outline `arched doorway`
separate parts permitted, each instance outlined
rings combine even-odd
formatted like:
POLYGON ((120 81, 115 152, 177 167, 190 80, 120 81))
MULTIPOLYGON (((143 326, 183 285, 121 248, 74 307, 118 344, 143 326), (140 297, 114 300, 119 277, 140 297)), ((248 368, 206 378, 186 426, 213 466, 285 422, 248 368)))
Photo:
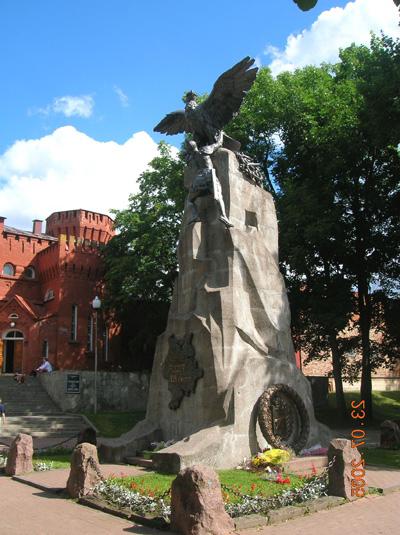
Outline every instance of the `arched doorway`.
POLYGON ((24 337, 22 331, 12 330, 5 333, 0 341, 0 371, 3 373, 13 373, 16 371, 22 371, 23 343, 24 337))

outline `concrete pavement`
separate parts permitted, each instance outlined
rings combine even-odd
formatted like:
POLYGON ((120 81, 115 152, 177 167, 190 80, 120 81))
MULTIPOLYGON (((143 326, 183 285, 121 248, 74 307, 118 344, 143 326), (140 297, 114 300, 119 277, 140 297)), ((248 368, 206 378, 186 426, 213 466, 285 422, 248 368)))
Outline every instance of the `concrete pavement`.
MULTIPOLYGON (((27 484, 0 475, 0 535, 69 535, 76 532, 91 535, 134 533, 138 535, 160 535, 165 532, 141 526, 117 517, 79 505, 75 501, 63 498, 53 492, 56 488, 65 488, 69 470, 60 470, 36 472, 21 477, 27 484), (40 485, 40 489, 28 485, 40 485)), ((383 535, 397 533, 399 524, 398 513, 400 506, 400 492, 393 492, 383 496, 373 495, 357 501, 288 521, 287 523, 240 531, 241 535, 305 535, 352 535, 357 532, 367 535, 383 535)), ((369 485, 388 490, 400 487, 400 470, 369 466, 367 470, 367 481, 369 485)), ((101 470, 106 477, 112 474, 121 475, 141 475, 146 473, 145 469, 139 467, 116 465, 102 465, 101 470)))
MULTIPOLYGON (((164 532, 136 525, 131 522, 76 504, 74 501, 61 498, 53 493, 41 491, 1 475, 0 480, 0 501, 1 505, 0 522, 0 535, 71 535, 71 533, 82 533, 86 535, 113 535, 128 533, 140 535, 160 535, 164 532)), ((399 522, 398 515, 400 504, 400 492, 381 496, 372 496, 328 510, 316 513, 281 524, 265 528, 242 531, 242 535, 314 535, 352 535, 357 532, 366 535, 384 535, 398 533, 399 522)))
POLYGON ((399 521, 400 493, 396 492, 385 496, 372 495, 354 502, 344 504, 333 509, 322 511, 289 521, 286 523, 264 528, 260 530, 254 529, 243 531, 244 535, 354 535, 393 535, 399 532, 399 521))
POLYGON ((131 522, 79 505, 75 501, 62 498, 53 493, 38 490, 4 476, 0 476, 0 535, 70 535, 74 533, 88 535, 107 535, 133 533, 140 535, 161 535, 162 532, 139 526, 135 526, 131 522))

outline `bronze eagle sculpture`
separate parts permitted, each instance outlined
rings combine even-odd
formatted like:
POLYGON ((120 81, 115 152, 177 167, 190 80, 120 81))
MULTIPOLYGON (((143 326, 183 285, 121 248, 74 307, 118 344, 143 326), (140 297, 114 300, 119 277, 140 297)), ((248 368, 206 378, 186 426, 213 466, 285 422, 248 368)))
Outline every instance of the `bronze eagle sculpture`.
POLYGON ((222 129, 237 113, 246 94, 255 80, 258 68, 251 68, 256 60, 246 57, 220 76, 214 84, 211 94, 200 105, 196 101, 196 94, 189 90, 185 97, 185 109, 170 113, 155 127, 154 131, 170 135, 181 133, 190 133, 193 140, 199 148, 211 146, 218 142, 222 136, 222 129))

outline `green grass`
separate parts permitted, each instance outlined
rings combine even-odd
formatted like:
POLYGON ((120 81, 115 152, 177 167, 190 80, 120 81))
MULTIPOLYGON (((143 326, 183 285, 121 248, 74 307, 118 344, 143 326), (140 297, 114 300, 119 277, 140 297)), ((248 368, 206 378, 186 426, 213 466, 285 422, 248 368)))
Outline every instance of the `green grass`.
MULTIPOLYGON (((218 472, 221 484, 226 486, 241 494, 260 495, 266 497, 272 496, 290 488, 302 486, 305 480, 295 475, 290 475, 290 484, 281 484, 261 479, 260 474, 241 470, 223 470, 218 472)), ((170 489, 172 482, 176 476, 157 473, 150 474, 138 477, 125 476, 123 472, 110 477, 114 482, 125 487, 136 491, 142 494, 153 496, 158 496, 170 489)), ((224 491, 224 498, 231 503, 238 501, 236 496, 228 491, 224 491)))
MULTIPOLYGON (((378 427, 381 422, 387 419, 398 419, 400 414, 400 391, 389 392, 385 391, 376 391, 372 393, 373 399, 373 421, 368 424, 372 427, 378 427)), ((360 393, 356 392, 345 392, 346 405, 349 411, 348 418, 343 420, 337 410, 335 395, 334 393, 329 394, 328 399, 328 407, 316 409, 316 416, 318 420, 332 428, 345 427, 352 427, 355 421, 351 417, 351 401, 360 401, 360 393)))
POLYGON ((39 453, 35 453, 33 457, 33 463, 34 465, 39 462, 44 462, 48 464, 52 463, 52 468, 56 469, 61 468, 69 468, 72 450, 66 449, 55 449, 53 450, 47 450, 39 453))
POLYGON ((387 419, 392 420, 396 420, 400 418, 400 392, 398 391, 389 392, 383 391, 378 391, 373 393, 373 400, 375 413, 374 415, 374 419, 379 421, 383 421, 387 419))
POLYGON ((99 431, 99 435, 105 437, 118 437, 122 434, 130 430, 134 425, 145 417, 145 412, 98 412, 97 414, 91 413, 83 413, 95 426, 99 431))
POLYGON ((367 465, 369 464, 381 466, 385 466, 400 469, 400 449, 396 450, 390 450, 379 448, 363 448, 362 452, 366 461, 367 465))

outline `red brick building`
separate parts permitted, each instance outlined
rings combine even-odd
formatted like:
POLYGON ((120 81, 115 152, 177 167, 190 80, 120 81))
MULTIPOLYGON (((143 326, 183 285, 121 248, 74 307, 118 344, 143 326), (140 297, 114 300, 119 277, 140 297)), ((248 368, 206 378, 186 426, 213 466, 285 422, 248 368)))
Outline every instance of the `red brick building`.
MULTIPOLYGON (((0 373, 18 371, 29 372, 40 363, 42 356, 46 356, 57 369, 92 369, 94 349, 94 318, 91 303, 96 294, 101 294, 102 261, 100 255, 99 245, 107 243, 114 233, 112 219, 105 215, 85 210, 80 209, 53 213, 46 219, 46 231, 42 233, 42 221, 34 219, 32 232, 5 226, 5 217, 0 217, 0 373)), ((113 359, 110 343, 111 336, 107 320, 99 313, 98 336, 99 364, 109 364, 113 359)))

